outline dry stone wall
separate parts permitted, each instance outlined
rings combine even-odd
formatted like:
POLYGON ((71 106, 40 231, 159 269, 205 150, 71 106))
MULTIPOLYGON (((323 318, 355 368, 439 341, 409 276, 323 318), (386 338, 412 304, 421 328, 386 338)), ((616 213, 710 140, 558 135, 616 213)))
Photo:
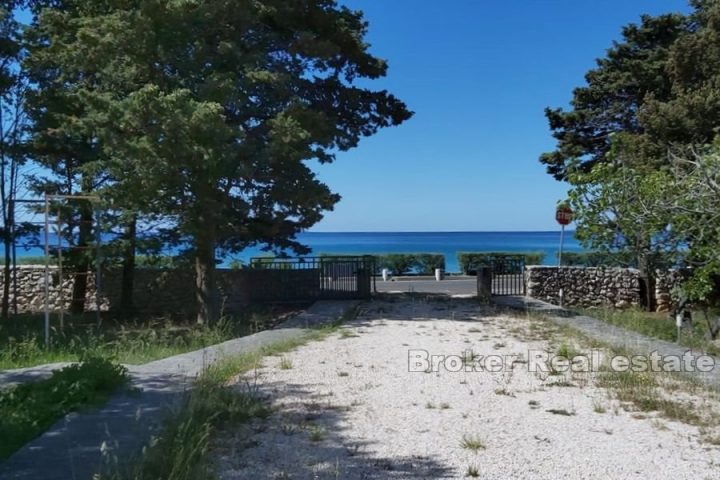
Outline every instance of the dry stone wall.
MULTIPOLYGON (((279 291, 288 300, 311 297, 317 293, 317 270, 291 271, 280 274, 271 270, 247 270, 217 269, 216 274, 218 302, 224 313, 236 313, 254 301, 271 301, 279 291)), ((194 273, 189 270, 166 270, 138 269, 135 273, 133 299, 136 310, 152 314, 176 314, 191 315, 196 312, 195 283, 194 273)), ((13 309, 16 293, 18 313, 35 313, 44 311, 45 301, 45 267, 40 265, 18 266, 10 279, 10 305, 13 309)), ((49 306, 52 311, 69 310, 72 294, 74 279, 70 271, 64 271, 61 285, 58 267, 51 266, 49 270, 49 306)), ((101 310, 108 310, 120 304, 122 272, 116 269, 102 272, 99 305, 101 310)), ((98 306, 95 293, 95 275, 90 272, 85 306, 87 311, 95 311, 98 306)), ((0 289, 5 280, 0 274, 0 289)))
POLYGON ((559 303, 559 289, 563 289, 563 304, 576 307, 611 306, 617 308, 626 308, 640 305, 640 282, 639 273, 636 269, 620 268, 580 267, 567 267, 527 266, 525 272, 525 282, 527 295, 531 297, 557 304, 559 303))

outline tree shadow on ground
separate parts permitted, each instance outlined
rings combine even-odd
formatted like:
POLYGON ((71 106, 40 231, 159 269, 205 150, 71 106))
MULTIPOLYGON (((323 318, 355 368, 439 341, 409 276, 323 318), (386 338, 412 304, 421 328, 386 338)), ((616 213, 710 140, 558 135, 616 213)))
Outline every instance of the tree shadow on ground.
POLYGON ((271 479, 280 478, 303 479, 356 479, 379 480, 399 478, 421 478, 434 479, 459 477, 460 473, 444 464, 440 459, 425 455, 397 456, 376 454, 380 442, 350 438, 347 434, 349 427, 348 413, 353 406, 334 403, 333 396, 311 391, 312 385, 289 384, 274 382, 259 387, 258 393, 268 401, 272 398, 275 405, 280 405, 269 419, 256 421, 231 432, 227 432, 217 447, 218 463, 223 479, 271 479))

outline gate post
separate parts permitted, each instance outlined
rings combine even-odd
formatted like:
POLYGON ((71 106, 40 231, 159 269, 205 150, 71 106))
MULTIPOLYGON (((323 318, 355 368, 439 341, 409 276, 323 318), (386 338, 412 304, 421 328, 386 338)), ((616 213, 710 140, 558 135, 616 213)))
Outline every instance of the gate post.
POLYGON ((490 303, 492 296, 492 268, 485 266, 477 267, 477 298, 483 303, 490 303))

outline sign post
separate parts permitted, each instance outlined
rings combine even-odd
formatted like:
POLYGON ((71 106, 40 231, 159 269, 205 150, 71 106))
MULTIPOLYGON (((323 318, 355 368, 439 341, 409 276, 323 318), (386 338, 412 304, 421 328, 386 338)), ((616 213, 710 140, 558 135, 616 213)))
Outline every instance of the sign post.
MULTIPOLYGON (((558 255, 558 270, 559 280, 561 279, 560 274, 560 270, 562 266, 562 258, 565 226, 571 223, 573 219, 573 211, 566 205, 561 205, 557 207, 555 217, 557 222, 561 225, 560 244, 558 255)), ((560 285, 559 292, 559 306, 563 307, 563 290, 560 285)))

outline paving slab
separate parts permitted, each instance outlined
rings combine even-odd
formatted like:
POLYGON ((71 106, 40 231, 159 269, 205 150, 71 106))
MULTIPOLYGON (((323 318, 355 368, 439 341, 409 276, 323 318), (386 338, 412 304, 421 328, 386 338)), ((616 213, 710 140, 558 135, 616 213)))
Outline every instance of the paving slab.
MULTIPOLYGON (((360 301, 319 301, 304 312, 271 330, 232 340, 195 351, 128 368, 132 379, 132 388, 116 394, 102 407, 68 414, 43 434, 26 445, 0 465, 0 480, 89 480, 107 465, 107 459, 114 456, 122 461, 137 453, 159 429, 165 416, 182 401, 185 392, 192 387, 193 381, 206 367, 223 357, 258 351, 263 347, 283 341, 301 337, 311 330, 296 325, 317 327, 335 322, 347 312, 356 308, 360 301)), ((35 373, 46 372, 50 366, 40 366, 35 373)))
MULTIPOLYGON (((609 324, 598 319, 586 315, 582 315, 546 302, 528 297, 512 296, 499 296, 493 298, 494 303, 499 306, 516 310, 537 312, 542 314, 558 325, 571 327, 592 338, 618 348, 626 349, 634 353, 642 355, 649 355, 654 352, 665 357, 683 357, 694 360, 706 353, 692 349, 679 344, 649 337, 621 327, 609 324)), ((716 389, 720 389, 720 359, 715 358, 715 368, 707 372, 694 371, 690 372, 683 372, 707 386, 716 389)))

